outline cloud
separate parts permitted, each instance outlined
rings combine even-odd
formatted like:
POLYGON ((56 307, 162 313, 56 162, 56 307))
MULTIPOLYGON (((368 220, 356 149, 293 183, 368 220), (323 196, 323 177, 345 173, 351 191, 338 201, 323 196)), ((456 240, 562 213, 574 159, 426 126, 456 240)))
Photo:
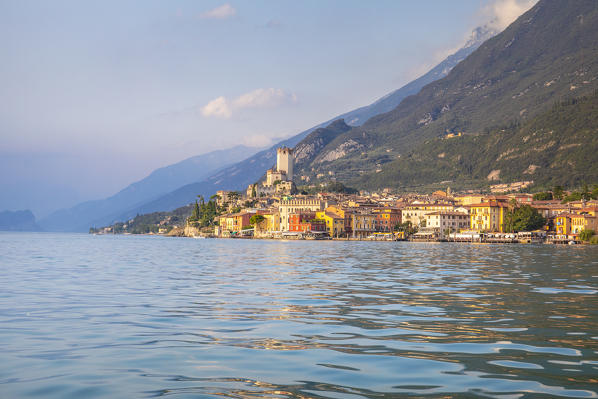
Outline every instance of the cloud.
POLYGON ((213 117, 227 119, 232 116, 232 112, 225 97, 221 96, 211 101, 200 109, 203 116, 208 117, 213 117))
POLYGON ((269 107, 273 107, 285 104, 297 102, 297 98, 295 94, 291 93, 286 93, 283 89, 267 88, 265 89, 261 88, 240 96, 234 100, 233 105, 237 108, 269 107))
POLYGON ((250 147, 257 147, 262 148, 273 144, 273 138, 270 137, 264 134, 252 134, 254 135, 245 136, 242 140, 243 145, 250 147))
POLYGON ((234 99, 229 100, 222 96, 211 101, 201 108, 201 112, 204 117, 215 117, 224 119, 228 119, 233 116, 233 111, 252 108, 271 108, 289 104, 297 103, 297 96, 293 93, 289 93, 282 89, 270 88, 260 88, 241 95, 234 99))
POLYGON ((234 16, 236 13, 236 9, 227 3, 225 4, 205 12, 200 15, 201 18, 208 19, 225 19, 234 16))
POLYGON ((495 29, 500 32, 517 19, 521 15, 537 3, 537 0, 495 0, 482 9, 482 13, 488 22, 488 26, 495 29))

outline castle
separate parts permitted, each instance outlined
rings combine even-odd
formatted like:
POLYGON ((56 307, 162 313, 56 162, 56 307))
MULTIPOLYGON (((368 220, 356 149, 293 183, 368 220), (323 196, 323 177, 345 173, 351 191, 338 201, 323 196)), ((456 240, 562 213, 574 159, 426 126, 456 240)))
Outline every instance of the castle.
POLYGON ((290 194, 294 192, 295 188, 293 181, 294 154, 293 149, 286 147, 277 148, 277 157, 276 168, 268 169, 266 173, 266 180, 263 182, 261 187, 258 185, 250 185, 247 190, 248 196, 257 196, 261 194, 290 194))

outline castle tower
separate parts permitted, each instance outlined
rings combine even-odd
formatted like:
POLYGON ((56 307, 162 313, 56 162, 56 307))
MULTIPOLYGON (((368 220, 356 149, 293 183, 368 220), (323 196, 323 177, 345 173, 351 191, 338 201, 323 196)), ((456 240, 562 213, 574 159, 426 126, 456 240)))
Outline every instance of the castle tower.
POLYGON ((277 171, 285 173, 288 180, 292 181, 293 177, 294 155, 292 149, 287 147, 277 148, 277 171))

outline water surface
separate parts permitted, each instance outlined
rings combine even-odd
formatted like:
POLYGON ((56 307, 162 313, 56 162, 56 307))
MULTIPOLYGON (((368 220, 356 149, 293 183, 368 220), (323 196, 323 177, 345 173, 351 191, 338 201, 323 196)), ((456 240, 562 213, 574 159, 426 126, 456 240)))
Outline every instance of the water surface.
POLYGON ((288 398, 483 397, 509 398, 562 397, 598 397, 598 247, 533 245, 496 245, 433 243, 270 241, 247 240, 200 240, 162 237, 0 233, 0 398, 167 397, 179 398, 256 397, 288 398))

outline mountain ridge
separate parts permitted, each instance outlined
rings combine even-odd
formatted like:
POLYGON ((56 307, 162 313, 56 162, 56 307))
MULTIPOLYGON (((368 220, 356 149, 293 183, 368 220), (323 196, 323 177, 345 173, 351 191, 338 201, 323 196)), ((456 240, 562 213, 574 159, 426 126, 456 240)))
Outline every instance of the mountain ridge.
POLYGON ((549 109, 554 102, 590 94, 598 85, 598 2, 587 0, 576 1, 577 8, 571 8, 556 0, 541 0, 502 32, 485 42, 463 61, 455 66, 447 76, 427 85, 417 94, 406 98, 392 111, 372 117, 364 124, 338 136, 323 148, 310 164, 297 171, 313 178, 318 174, 325 175, 332 171, 339 180, 352 184, 362 181, 359 176, 372 176, 383 171, 385 165, 412 151, 425 141, 443 136, 448 133, 483 134, 513 122, 522 123, 549 109))
POLYGON ((255 148, 239 145, 229 149, 212 151, 201 155, 190 157, 176 163, 159 168, 153 171, 146 177, 129 185, 112 196, 103 199, 88 201, 78 204, 73 207, 56 211, 44 218, 39 223, 45 229, 51 231, 87 231, 91 225, 103 225, 111 223, 124 212, 132 208, 138 207, 167 193, 185 184, 195 181, 199 178, 206 177, 220 169, 234 163, 236 159, 251 155, 255 148))

